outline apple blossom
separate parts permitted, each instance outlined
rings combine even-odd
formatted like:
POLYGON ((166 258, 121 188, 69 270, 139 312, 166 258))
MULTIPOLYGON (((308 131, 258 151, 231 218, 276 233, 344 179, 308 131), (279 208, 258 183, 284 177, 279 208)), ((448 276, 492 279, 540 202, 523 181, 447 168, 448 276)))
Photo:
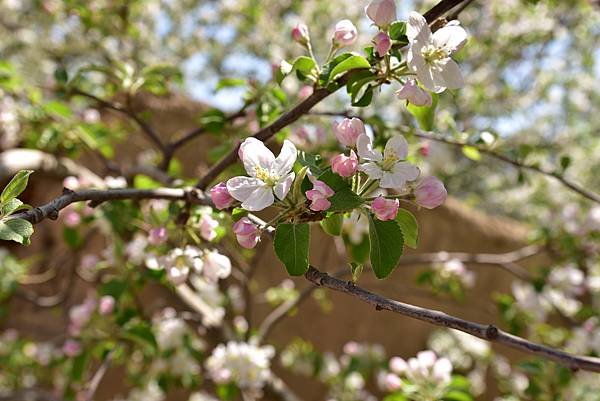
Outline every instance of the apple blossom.
POLYGON ((314 211, 322 211, 326 210, 331 206, 331 202, 327 198, 333 196, 335 192, 328 185, 321 181, 315 180, 313 183, 313 189, 306 191, 306 195, 307 199, 311 201, 309 208, 314 211))
POLYGON ((151 229, 148 234, 148 243, 155 246, 163 244, 167 241, 168 235, 167 229, 164 227, 157 227, 151 229))
POLYGON ((297 157, 297 150, 293 143, 288 140, 284 141, 280 154, 276 159, 273 154, 261 141, 251 137, 246 139, 241 145, 238 153, 250 178, 241 176, 231 178, 227 182, 227 188, 232 197, 242 202, 242 208, 251 211, 260 211, 273 204, 275 196, 282 201, 287 195, 294 180, 295 175, 292 169, 297 157))
POLYGON ((215 250, 205 251, 204 259, 203 272, 204 277, 210 282, 216 282, 220 279, 226 278, 230 275, 231 271, 231 263, 230 259, 226 256, 221 254, 215 250))
POLYGON ((353 23, 349 19, 345 19, 338 22, 335 26, 333 40, 335 44, 343 46, 349 46, 355 43, 358 35, 357 30, 353 23))
POLYGON ((380 32, 374 37, 373 41, 375 50, 380 57, 382 57, 388 53, 392 46, 392 42, 390 36, 385 32, 380 32))
POLYGON ((420 82, 429 90, 436 93, 443 92, 446 88, 455 89, 463 86, 463 77, 456 62, 450 56, 461 49, 467 40, 467 33, 463 28, 454 23, 441 28, 433 34, 424 17, 416 12, 411 12, 408 19, 407 28, 407 35, 409 42, 409 47, 407 55, 407 62, 410 69, 415 72, 420 82))
POLYGON ((169 279, 174 285, 178 285, 182 284, 186 281, 191 269, 195 270, 197 272, 201 272, 203 266, 202 255, 202 251, 194 246, 189 245, 182 248, 174 248, 166 255, 158 258, 154 257, 148 258, 146 262, 148 267, 149 268, 154 270, 165 269, 169 279))
POLYGON ((68 176, 64 178, 63 183, 63 187, 73 190, 78 190, 81 186, 81 184, 79 178, 75 176, 68 176))
POLYGON ((204 213, 200 217, 199 225, 200 235, 203 239, 207 241, 211 241, 215 239, 217 235, 216 229, 219 225, 218 221, 213 218, 210 214, 204 213))
POLYGON ((236 235, 238 243, 243 247, 249 249, 254 248, 257 244, 260 238, 260 233, 257 226, 253 223, 246 216, 238 221, 233 225, 233 231, 236 235))
POLYGON ((291 32, 291 36, 293 40, 301 44, 305 45, 310 40, 309 35, 308 27, 306 24, 302 23, 298 23, 292 30, 291 32))
POLYGON ((383 381, 383 386, 386 390, 391 392, 396 391, 400 389, 402 385, 402 381, 396 374, 390 373, 388 373, 384 376, 383 381))
POLYGON ((389 361, 389 369, 394 373, 398 375, 400 375, 405 374, 406 370, 407 370, 408 366, 405 360, 399 357, 392 357, 389 361))
POLYGON ((371 19, 375 25, 384 28, 388 26, 396 20, 396 9, 395 0, 373 0, 365 7, 365 12, 369 19, 371 19))
POLYGON ((399 99, 405 99, 416 106, 432 106, 432 98, 430 94, 419 86, 418 85, 415 80, 408 80, 402 87, 402 88, 395 92, 395 93, 399 99))
POLYGON ((71 339, 67 339, 63 345, 62 350, 65 356, 72 358, 77 356, 81 353, 82 349, 81 343, 75 340, 71 339))
POLYGON ((232 205, 235 200, 230 194, 225 183, 221 182, 210 189, 210 196, 212 201, 217 209, 222 210, 228 208, 232 205))
POLYGON ((364 123, 360 119, 356 118, 344 118, 341 122, 334 125, 334 132, 339 142, 348 147, 355 147, 359 136, 366 133, 364 123))
POLYGON ((399 199, 387 199, 380 195, 372 202, 371 207, 372 212, 374 213, 376 218, 382 221, 394 220, 398 212, 399 206, 399 199))
POLYGON ((364 236, 369 233, 369 227, 367 218, 355 209, 352 212, 349 217, 344 219, 342 225, 343 231, 348 237, 351 243, 356 245, 360 244, 363 240, 364 236))
POLYGON ((407 181, 413 181, 418 177, 420 173, 419 169, 408 162, 404 161, 408 153, 408 145, 405 139, 402 135, 397 135, 388 140, 385 146, 383 154, 378 150, 373 149, 372 140, 368 135, 364 134, 357 139, 357 146, 358 154, 362 160, 367 161, 359 166, 359 170, 365 172, 372 180, 380 180, 380 186, 383 188, 400 188, 404 187, 407 181))
POLYGON ((73 228, 77 226, 81 223, 81 217, 79 213, 77 211, 73 210, 67 210, 64 215, 64 225, 70 228, 73 228))
POLYGON ((442 182, 434 176, 427 176, 417 184, 414 191, 415 199, 416 203, 424 208, 431 209, 435 208, 443 204, 447 197, 447 192, 442 182))
POLYGON ((101 315, 107 315, 111 314, 114 310, 115 303, 115 299, 113 296, 107 295, 100 298, 99 303, 98 310, 101 315))
POLYGON ((310 96, 314 91, 313 87, 308 85, 303 85, 298 92, 298 96, 300 99, 304 99, 310 96))
POLYGON ((354 150, 351 150, 349 156, 344 155, 343 153, 335 156, 332 160, 331 164, 333 172, 343 177, 349 177, 353 175, 357 171, 358 165, 358 158, 354 150))

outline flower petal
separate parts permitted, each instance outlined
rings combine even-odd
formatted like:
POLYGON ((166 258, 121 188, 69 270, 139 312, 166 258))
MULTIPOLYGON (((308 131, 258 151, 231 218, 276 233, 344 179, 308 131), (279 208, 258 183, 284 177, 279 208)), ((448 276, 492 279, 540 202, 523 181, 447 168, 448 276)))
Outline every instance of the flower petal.
POLYGON ((386 144, 384 150, 384 158, 395 157, 399 160, 403 160, 407 158, 408 152, 408 144, 404 136, 400 135, 394 135, 386 144))
POLYGON ((453 60, 449 58, 443 68, 441 72, 445 82, 445 87, 452 89, 456 89, 460 88, 464 86, 464 80, 461 72, 459 68, 457 63, 453 60))
POLYGON ((270 170, 272 167, 275 160, 275 157, 271 151, 265 146, 263 142, 255 138, 251 137, 248 138, 241 144, 239 152, 240 157, 248 174, 254 178, 256 175, 256 168, 258 167, 270 170))
POLYGON ((289 173, 292 169, 297 157, 297 150, 293 143, 289 140, 285 140, 281 149, 280 153, 276 159, 273 165, 273 171, 277 176, 281 177, 289 173))
POLYGON ((413 11, 409 15, 407 26, 407 32, 406 32, 409 42, 418 41, 425 43, 429 41, 431 36, 431 31, 424 17, 417 12, 413 11))
POLYGON ((383 157, 380 151, 373 149, 372 141, 370 137, 366 134, 361 134, 357 140, 357 150, 358 154, 362 159, 376 161, 382 161, 383 157))
POLYGON ((227 182, 227 189, 231 196, 237 200, 243 202, 250 197, 255 190, 260 187, 265 187, 265 183, 255 178, 241 176, 231 178, 227 182))
POLYGON ((467 32, 460 26, 454 25, 456 26, 446 26, 440 29, 433 34, 432 39, 435 46, 439 48, 444 48, 448 50, 449 54, 451 54, 459 50, 463 47, 467 40, 467 32))
POLYGON ((420 173, 419 169, 415 166, 407 162, 401 162, 395 164, 391 172, 384 172, 379 185, 383 188, 403 188, 406 184, 407 181, 413 181, 418 177, 420 173))
POLYGON ((276 196, 282 201, 287 195, 293 183, 296 173, 292 172, 288 174, 282 179, 281 179, 273 189, 276 196))
POLYGON ((243 202, 241 206, 245 209, 249 211, 260 211, 273 204, 274 200, 273 192, 271 188, 266 186, 256 188, 248 198, 243 202))
POLYGON ((358 169, 366 174, 372 179, 379 179, 382 177, 383 173, 382 169, 375 163, 371 162, 367 163, 366 163, 359 165, 358 169))

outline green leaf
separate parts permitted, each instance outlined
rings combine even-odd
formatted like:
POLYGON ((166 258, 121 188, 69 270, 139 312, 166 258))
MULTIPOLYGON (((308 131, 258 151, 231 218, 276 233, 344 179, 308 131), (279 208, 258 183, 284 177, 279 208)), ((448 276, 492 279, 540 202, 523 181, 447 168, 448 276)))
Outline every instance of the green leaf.
POLYGON ((418 223, 414 215, 409 211, 405 209, 399 209, 395 220, 398 225, 402 231, 404 241, 406 245, 412 248, 416 248, 418 243, 418 223))
POLYGON ((217 109, 212 109, 203 113, 200 117, 199 121, 202 126, 208 131, 214 133, 219 133, 223 129, 225 122, 225 114, 221 111, 217 109))
POLYGON ((70 376, 72 381, 77 382, 81 381, 85 372, 87 364, 89 360, 89 353, 84 352, 79 355, 75 357, 72 361, 70 376))
POLYGON ((321 73, 319 77, 319 84, 323 86, 327 85, 329 81, 330 75, 333 69, 339 64, 352 56, 352 53, 343 53, 337 56, 332 60, 323 66, 321 73))
POLYGON ((11 240, 19 243, 25 245, 29 245, 31 236, 34 232, 32 224, 28 221, 23 219, 17 218, 11 218, 0 221, 0 240, 11 240))
POLYGON ((350 70, 359 69, 370 68, 371 66, 367 60, 363 57, 358 55, 352 55, 337 65, 333 69, 329 77, 330 81, 336 79, 343 74, 350 70))
POLYGON ((432 99, 432 106, 417 106, 409 102, 406 109, 414 116, 418 123, 420 128, 426 131, 431 131, 434 126, 435 111, 438 101, 439 96, 435 93, 431 93, 432 99))
POLYGON ((341 235, 342 230, 343 216, 340 214, 333 214, 320 221, 320 224, 323 230, 328 234, 332 236, 337 236, 341 235))
POLYGON ((443 400, 446 401, 471 401, 474 399, 467 393, 455 390, 450 391, 444 395, 443 400))
POLYGON ((72 112, 69 106, 63 102, 55 101, 51 101, 43 105, 43 108, 46 113, 55 117, 63 118, 67 118, 72 116, 72 112))
POLYGON ((145 347, 150 351, 154 353, 158 350, 158 345, 155 338, 154 334, 148 324, 144 322, 137 322, 127 326, 123 335, 124 337, 129 339, 145 347))
POLYGON ((2 209, 0 214, 7 216, 12 214, 17 211, 26 209, 30 209, 33 208, 29 205, 25 204, 17 198, 13 198, 7 202, 2 205, 2 209))
POLYGON ((309 264, 308 257, 309 253, 310 229, 307 223, 296 224, 288 223, 281 223, 276 228, 274 242, 275 252, 277 256, 285 266, 288 273, 293 276, 298 276, 303 274, 308 270, 309 264))
POLYGON ((407 40, 406 35, 406 22, 402 21, 395 21, 390 25, 389 30, 389 35, 392 40, 402 41, 407 40))
POLYGON ((313 175, 320 175, 323 171, 320 165, 322 161, 322 157, 319 155, 315 155, 307 153, 304 151, 299 151, 298 154, 297 161, 303 166, 307 166, 310 170, 313 175))
POLYGON ((403 237, 402 232, 396 221, 382 221, 375 219, 369 213, 369 226, 370 256, 371 264, 376 277, 380 279, 386 278, 395 268, 403 252, 403 237))
POLYGON ((332 172, 331 169, 327 169, 324 173, 320 175, 318 179, 326 184, 336 192, 329 200, 331 203, 331 207, 326 211, 331 212, 347 211, 354 209, 364 203, 364 199, 352 191, 350 184, 347 180, 332 172))
POLYGON ((3 206, 7 202, 15 198, 21 194, 25 189, 28 183, 28 178, 33 172, 33 170, 20 170, 11 180, 0 195, 0 202, 3 206))
POLYGON ((299 78, 302 80, 306 79, 308 77, 315 77, 317 73, 317 65, 314 59, 306 56, 300 56, 294 61, 293 66, 291 72, 296 71, 299 78))
POLYGON ((214 92, 218 92, 223 89, 227 88, 238 87, 246 85, 246 81, 245 79, 237 78, 222 78, 217 84, 214 92))
POLYGON ((481 154, 477 148, 472 146, 463 146, 462 149, 463 154, 468 158, 474 161, 478 161, 481 160, 481 154))

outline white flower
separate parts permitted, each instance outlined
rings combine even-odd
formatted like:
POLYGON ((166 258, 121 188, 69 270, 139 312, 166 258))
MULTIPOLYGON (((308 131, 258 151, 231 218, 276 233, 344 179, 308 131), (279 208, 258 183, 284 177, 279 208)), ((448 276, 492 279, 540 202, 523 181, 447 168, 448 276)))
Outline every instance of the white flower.
POLYGON ((273 154, 261 141, 254 138, 247 138, 240 147, 239 154, 246 170, 250 177, 239 176, 231 178, 227 183, 227 188, 232 197, 242 202, 242 208, 251 211, 259 211, 273 204, 274 200, 274 193, 281 201, 285 198, 289 191, 296 175, 291 171, 297 156, 297 149, 290 140, 285 140, 279 155, 276 159, 273 154))
POLYGON ((447 88, 454 89, 462 87, 464 83, 462 75, 457 64, 450 56, 462 48, 467 39, 467 32, 457 24, 450 24, 432 33, 424 17, 416 12, 411 12, 408 19, 407 30, 407 36, 409 40, 409 48, 407 56, 408 65, 412 71, 416 73, 419 80, 428 90, 438 93, 442 92, 447 88))
POLYGON ((270 346, 265 346, 259 347, 253 344, 247 343, 229 342, 226 344, 220 344, 214 349, 212 355, 206 360, 206 367, 211 378, 217 383, 234 383, 243 389, 261 389, 270 376, 270 360, 274 355, 274 349, 270 346))
POLYGON ((186 281, 191 269, 199 273, 203 269, 202 251, 194 246, 187 246, 184 248, 174 248, 166 255, 162 257, 151 257, 147 258, 146 263, 147 267, 154 270, 165 269, 168 277, 171 282, 176 285, 182 284, 186 281))
POLYGON ((344 233, 346 233, 351 243, 356 245, 360 244, 363 240, 364 236, 368 234, 369 230, 369 227, 367 218, 355 209, 352 211, 351 215, 343 220, 342 226, 344 233))
POLYGON ((183 345, 183 339, 186 334, 188 334, 189 330, 184 320, 174 316, 164 316, 154 322, 154 329, 155 335, 158 345, 161 350, 168 350, 177 348, 183 345))
POLYGON ((194 296, 195 294, 194 306, 199 311, 202 316, 202 324, 207 327, 213 327, 221 325, 223 319, 225 315, 225 310, 222 306, 224 302, 224 296, 220 291, 217 283, 208 281, 202 275, 192 275, 191 280, 190 280, 195 290, 194 296))
POLYGON ((357 139, 357 146, 358 154, 362 160, 367 162, 359 165, 359 170, 365 172, 370 178, 375 180, 379 179, 381 188, 400 188, 404 187, 407 181, 413 181, 418 177, 420 173, 419 169, 408 162, 404 161, 408 153, 408 143, 402 135, 397 135, 391 138, 386 144, 383 154, 378 150, 374 149, 371 138, 368 135, 364 134, 357 139))
POLYGON ((215 250, 205 251, 204 259, 203 272, 204 277, 209 281, 214 283, 221 279, 227 278, 231 272, 231 263, 230 259, 226 256, 221 254, 215 250))

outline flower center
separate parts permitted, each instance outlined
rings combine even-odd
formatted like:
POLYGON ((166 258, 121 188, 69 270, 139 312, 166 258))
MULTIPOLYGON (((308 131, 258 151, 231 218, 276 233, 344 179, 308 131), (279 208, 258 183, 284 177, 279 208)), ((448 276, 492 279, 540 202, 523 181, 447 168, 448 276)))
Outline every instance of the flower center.
POLYGON ((427 64, 432 64, 438 61, 446 58, 449 56, 447 50, 443 48, 439 48, 431 44, 422 48, 421 53, 427 64))
POLYGON ((381 169, 385 171, 390 171, 399 160, 400 160, 396 154, 393 153, 389 153, 391 154, 386 155, 380 165, 381 169))
POLYGON ((275 177, 277 176, 271 174, 267 169, 257 166, 255 168, 256 178, 262 181, 266 184, 271 187, 275 186, 278 181, 278 177, 275 177))

